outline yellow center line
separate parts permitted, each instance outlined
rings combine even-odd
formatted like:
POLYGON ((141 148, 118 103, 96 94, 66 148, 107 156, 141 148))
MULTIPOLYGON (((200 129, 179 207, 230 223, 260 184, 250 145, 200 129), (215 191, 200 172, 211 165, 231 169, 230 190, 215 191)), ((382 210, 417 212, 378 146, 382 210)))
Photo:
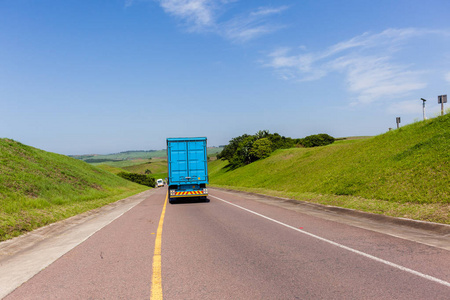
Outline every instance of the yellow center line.
POLYGON ((158 227, 156 236, 154 253, 153 260, 153 272, 152 279, 151 294, 150 299, 155 300, 163 299, 162 290, 161 264, 161 247, 162 231, 167 202, 168 198, 168 194, 167 192, 163 208, 158 227))

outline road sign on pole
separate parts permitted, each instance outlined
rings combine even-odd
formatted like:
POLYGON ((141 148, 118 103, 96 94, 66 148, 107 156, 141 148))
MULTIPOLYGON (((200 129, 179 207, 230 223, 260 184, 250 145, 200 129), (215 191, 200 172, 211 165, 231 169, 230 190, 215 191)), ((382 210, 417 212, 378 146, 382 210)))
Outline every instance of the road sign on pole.
POLYGON ((439 95, 438 98, 438 104, 441 104, 441 115, 444 115, 444 103, 447 103, 447 95, 439 95))
POLYGON ((398 130, 399 126, 400 122, 401 122, 400 117, 396 117, 397 128, 398 130))

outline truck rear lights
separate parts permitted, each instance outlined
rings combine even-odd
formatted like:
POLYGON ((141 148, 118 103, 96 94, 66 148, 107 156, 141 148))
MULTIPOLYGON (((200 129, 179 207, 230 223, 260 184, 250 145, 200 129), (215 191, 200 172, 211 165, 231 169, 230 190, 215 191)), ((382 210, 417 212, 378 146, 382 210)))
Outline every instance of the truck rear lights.
POLYGON ((204 193, 202 194, 208 194, 208 189, 207 188, 203 188, 202 192, 204 193))

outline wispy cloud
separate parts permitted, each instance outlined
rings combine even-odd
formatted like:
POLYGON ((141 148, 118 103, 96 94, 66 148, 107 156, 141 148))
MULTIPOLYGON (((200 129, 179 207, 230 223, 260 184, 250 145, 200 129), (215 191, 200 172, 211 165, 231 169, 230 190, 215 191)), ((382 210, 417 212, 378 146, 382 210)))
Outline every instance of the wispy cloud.
POLYGON ((282 25, 277 25, 269 22, 269 18, 274 15, 279 14, 289 8, 286 6, 282 6, 280 7, 261 7, 254 11, 253 11, 246 15, 234 17, 233 19, 220 24, 220 30, 225 37, 231 40, 239 42, 244 42, 258 37, 262 35, 274 32, 283 27, 282 25))
POLYGON ((334 71, 344 75, 348 91, 356 98, 353 104, 360 103, 369 103, 387 98, 407 94, 426 87, 427 83, 422 79, 424 71, 416 70, 414 64, 403 64, 394 59, 395 55, 400 52, 407 43, 413 39, 422 36, 432 34, 448 34, 444 32, 407 28, 409 29, 389 29, 377 34, 365 33, 352 39, 335 44, 322 51, 312 52, 303 51, 299 54, 291 54, 293 49, 285 48, 280 48, 269 54, 265 65, 274 69, 279 76, 284 79, 300 81, 309 81, 321 79, 334 71))
POLYGON ((260 7, 255 11, 250 14, 253 16, 263 16, 275 14, 278 14, 288 9, 288 6, 282 6, 278 7, 260 7))
POLYGON ((357 95, 357 99, 356 103, 368 103, 388 97, 392 98, 412 92, 426 87, 426 83, 421 80, 421 72, 408 70, 408 66, 399 65, 392 62, 389 57, 365 56, 356 56, 349 55, 337 59, 329 63, 330 70, 334 70, 345 74, 348 90, 357 95))
POLYGON ((202 32, 213 32, 235 42, 245 42, 278 30, 284 26, 273 24, 270 20, 271 16, 279 14, 289 8, 287 6, 271 7, 260 7, 246 14, 236 16, 223 20, 219 18, 220 12, 226 10, 227 4, 237 2, 237 0, 156 0, 165 12, 179 19, 189 31, 202 32))
POLYGON ((186 23, 191 29, 195 30, 199 30, 212 25, 215 23, 215 12, 218 8, 222 1, 206 0, 159 0, 160 5, 164 10, 167 13, 178 18, 186 23))

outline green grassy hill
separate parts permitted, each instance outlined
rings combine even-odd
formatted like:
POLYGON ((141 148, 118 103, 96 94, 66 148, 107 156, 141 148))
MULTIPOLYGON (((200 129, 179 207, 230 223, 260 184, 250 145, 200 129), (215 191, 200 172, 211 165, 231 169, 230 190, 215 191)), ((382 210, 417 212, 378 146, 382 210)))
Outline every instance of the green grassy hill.
POLYGON ((148 189, 149 188, 125 180, 111 173, 88 164, 82 161, 65 156, 47 152, 31 147, 9 139, 0 139, 0 240, 4 240, 39 227, 104 205, 148 189))
POLYGON ((446 223, 450 224, 450 114, 437 118, 409 125, 372 138, 348 141, 340 141, 328 146, 313 148, 296 148, 276 151, 268 158, 232 171, 226 167, 226 162, 216 161, 210 163, 210 178, 213 185, 228 187, 332 205, 340 206, 390 215, 446 223))

